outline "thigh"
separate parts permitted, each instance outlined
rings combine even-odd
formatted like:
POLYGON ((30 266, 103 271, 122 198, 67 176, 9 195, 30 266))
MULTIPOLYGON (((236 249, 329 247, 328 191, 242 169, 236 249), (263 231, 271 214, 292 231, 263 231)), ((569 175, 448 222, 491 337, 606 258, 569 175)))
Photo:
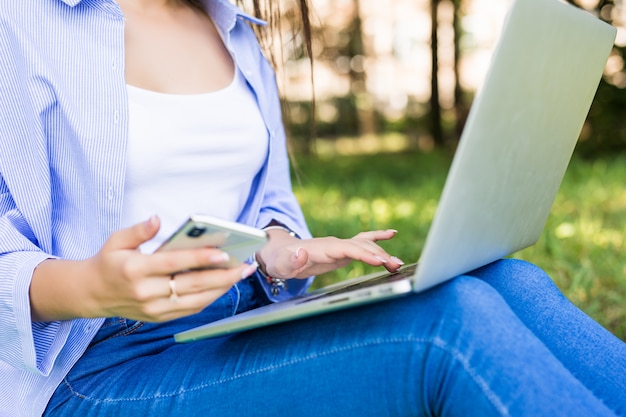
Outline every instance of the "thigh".
POLYGON ((536 266, 525 261, 506 259, 492 264, 474 271, 471 275, 481 278, 499 292, 520 319, 550 350, 571 372, 620 415, 626 415, 626 344, 601 326, 569 301, 560 291, 546 273, 536 266))
MULTIPOLYGON (((260 329, 231 336, 183 344, 170 343, 153 355, 142 355, 103 369, 96 373, 70 374, 55 395, 55 401, 63 406, 51 407, 49 415, 121 416, 166 415, 173 417, 182 415, 323 416, 502 415, 543 415, 585 413, 598 416, 611 414, 583 385, 579 383, 519 321, 496 291, 478 278, 461 277, 424 293, 397 300, 260 329)), ((118 339, 119 346, 132 345, 134 333, 118 339)))

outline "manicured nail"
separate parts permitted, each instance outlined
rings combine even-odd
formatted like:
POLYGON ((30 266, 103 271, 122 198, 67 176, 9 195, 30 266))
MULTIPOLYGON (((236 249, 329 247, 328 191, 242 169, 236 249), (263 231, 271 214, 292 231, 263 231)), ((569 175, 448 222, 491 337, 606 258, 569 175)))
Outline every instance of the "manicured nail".
POLYGON ((382 262, 383 264, 388 263, 386 262, 388 261, 380 256, 376 255, 375 258, 382 262))
POLYGON ((398 233, 398 230, 394 229, 387 229, 388 232, 393 232, 394 234, 398 233))
POLYGON ((296 250, 295 255, 296 260, 299 256, 300 252, 302 248, 300 247, 299 246, 296 250))
POLYGON ((248 277, 254 273, 257 269, 258 267, 258 263, 256 262, 254 262, 251 264, 246 268, 242 271, 241 278, 244 279, 248 277))
POLYGON ((157 220, 157 215, 151 215, 145 223, 145 225, 147 228, 151 228, 156 224, 157 220))
POLYGON ((217 254, 212 254, 209 258, 209 260, 213 263, 221 263, 228 262, 230 258, 228 253, 224 252, 221 252, 217 254))
POLYGON ((404 265, 404 262, 400 259, 394 256, 392 256, 391 259, 392 261, 401 265, 404 265))

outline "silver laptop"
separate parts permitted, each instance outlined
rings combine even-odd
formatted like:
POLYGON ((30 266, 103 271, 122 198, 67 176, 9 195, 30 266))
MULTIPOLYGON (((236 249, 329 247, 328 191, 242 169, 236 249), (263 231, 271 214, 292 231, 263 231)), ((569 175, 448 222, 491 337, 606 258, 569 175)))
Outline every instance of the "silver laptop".
POLYGON ((516 0, 511 5, 484 82, 475 98, 418 263, 406 266, 396 273, 382 272, 342 282, 287 301, 276 303, 204 325, 175 335, 175 341, 184 342, 222 335, 396 297, 413 292, 419 292, 532 245, 539 239, 591 104, 616 35, 615 29, 584 11, 557 0, 516 0))

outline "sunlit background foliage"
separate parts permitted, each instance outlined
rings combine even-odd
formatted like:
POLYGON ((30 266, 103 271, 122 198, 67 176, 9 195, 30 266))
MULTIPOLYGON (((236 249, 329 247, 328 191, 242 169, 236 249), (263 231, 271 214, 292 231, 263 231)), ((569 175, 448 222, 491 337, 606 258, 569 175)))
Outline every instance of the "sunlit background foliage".
MULTIPOLYGON (((297 22, 296 0, 281 1, 282 38, 271 42, 276 60, 294 163, 294 187, 315 235, 351 236, 364 229, 393 228, 401 231, 394 240, 384 243, 386 249, 409 262, 417 260, 456 145, 475 92, 482 81, 510 0, 312 0, 313 67, 308 59, 297 22)), ((626 188, 626 74, 624 66, 626 8, 623 0, 572 0, 568 1, 618 28, 617 38, 571 163, 539 243, 514 255, 538 264, 549 273, 568 298, 626 341, 626 188)), ((354 262, 347 268, 319 277, 316 286, 369 272, 373 269, 354 262)))

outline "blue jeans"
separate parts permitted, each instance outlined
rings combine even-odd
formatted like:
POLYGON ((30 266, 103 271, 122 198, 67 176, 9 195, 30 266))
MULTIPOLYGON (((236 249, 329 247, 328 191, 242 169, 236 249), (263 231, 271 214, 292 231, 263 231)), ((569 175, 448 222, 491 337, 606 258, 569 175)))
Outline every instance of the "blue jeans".
POLYGON ((282 324, 230 336, 184 344, 174 344, 172 334, 209 320, 214 320, 261 304, 250 281, 244 281, 199 315, 161 324, 134 322, 119 318, 108 319, 85 354, 58 388, 48 406, 45 416, 363 416, 507 416, 606 416, 626 413, 626 345, 569 303, 541 270, 523 261, 502 260, 422 293, 391 301, 282 324))

